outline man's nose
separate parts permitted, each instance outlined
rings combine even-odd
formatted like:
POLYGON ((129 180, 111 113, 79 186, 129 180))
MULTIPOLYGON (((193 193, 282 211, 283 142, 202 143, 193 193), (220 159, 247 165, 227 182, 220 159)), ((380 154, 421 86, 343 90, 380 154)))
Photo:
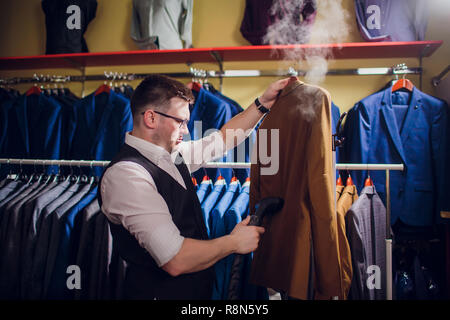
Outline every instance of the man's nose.
POLYGON ((181 129, 181 133, 184 135, 185 135, 189 134, 189 130, 187 126, 187 123, 186 125, 182 125, 181 129))

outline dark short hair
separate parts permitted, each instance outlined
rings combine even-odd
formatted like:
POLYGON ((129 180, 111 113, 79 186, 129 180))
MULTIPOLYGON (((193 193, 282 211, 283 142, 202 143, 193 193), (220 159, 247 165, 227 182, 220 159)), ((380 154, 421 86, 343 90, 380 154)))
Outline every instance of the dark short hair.
POLYGON ((134 117, 147 109, 150 106, 155 109, 162 111, 165 111, 169 105, 170 98, 178 97, 186 101, 191 104, 194 103, 194 97, 190 89, 186 87, 183 83, 163 75, 150 75, 141 82, 134 91, 131 100, 131 110, 134 117))

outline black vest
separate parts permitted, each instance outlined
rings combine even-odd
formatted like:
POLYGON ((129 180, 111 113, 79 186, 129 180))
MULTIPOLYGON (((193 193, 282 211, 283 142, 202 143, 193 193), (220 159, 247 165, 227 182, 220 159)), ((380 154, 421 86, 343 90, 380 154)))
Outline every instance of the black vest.
MULTIPOLYGON (((151 256, 123 226, 109 222, 114 248, 127 263, 124 287, 124 297, 130 299, 211 299, 214 272, 212 267, 202 271, 173 277, 158 266, 151 256)), ((166 202, 173 220, 180 231, 181 235, 188 238, 207 240, 208 238, 200 203, 197 196, 187 167, 183 161, 176 165, 183 179, 187 189, 184 188, 168 174, 142 155, 139 151, 124 143, 120 151, 111 162, 108 168, 118 162, 123 161, 135 162, 145 168, 153 178, 158 191, 166 202)), ((102 176, 97 190, 101 190, 102 176)), ((102 202, 101 195, 99 191, 99 201, 101 206, 102 202)))

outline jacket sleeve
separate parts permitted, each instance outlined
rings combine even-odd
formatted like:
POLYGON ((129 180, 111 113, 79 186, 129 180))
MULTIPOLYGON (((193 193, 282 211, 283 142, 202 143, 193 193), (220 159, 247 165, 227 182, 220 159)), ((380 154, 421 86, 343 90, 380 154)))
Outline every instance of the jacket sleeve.
POLYGON ((335 198, 333 184, 332 144, 331 125, 331 100, 328 94, 324 94, 322 101, 321 111, 318 115, 319 119, 314 120, 311 127, 311 133, 308 146, 305 153, 308 157, 307 166, 307 183, 311 206, 311 218, 312 240, 315 270, 314 278, 315 288, 317 292, 316 296, 326 299, 330 299, 335 296, 339 296, 342 291, 341 284, 341 262, 339 256, 339 252, 337 232, 337 221, 335 209, 335 198))
POLYGON ((449 121, 448 114, 448 107, 446 103, 444 104, 435 115, 433 119, 431 133, 432 157, 435 170, 434 171, 437 194, 437 209, 438 207, 436 222, 440 222, 442 221, 439 216, 441 211, 450 211, 450 201, 448 195, 450 192, 450 171, 448 167, 448 164, 450 160, 449 142, 448 133, 449 135, 448 126, 449 121))
POLYGON ((180 30, 180 34, 181 38, 184 42, 184 48, 191 48, 192 46, 192 37, 193 5, 193 0, 184 0, 183 3, 183 7, 184 11, 183 18, 181 22, 180 30))
MULTIPOLYGON (((366 106, 362 103, 358 103, 349 113, 345 125, 345 160, 349 163, 368 163, 368 155, 370 154, 369 149, 371 137, 371 127, 370 118, 366 106)), ((359 192, 362 190, 364 184, 364 180, 367 175, 365 170, 360 171, 355 170, 351 172, 351 176, 359 192)))

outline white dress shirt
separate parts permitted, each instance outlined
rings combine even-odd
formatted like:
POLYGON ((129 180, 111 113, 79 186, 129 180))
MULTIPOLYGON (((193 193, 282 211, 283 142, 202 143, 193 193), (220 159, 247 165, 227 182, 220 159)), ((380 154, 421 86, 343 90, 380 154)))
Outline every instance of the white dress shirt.
MULTIPOLYGON (((106 170, 101 185, 102 211, 112 223, 121 224, 138 240, 139 244, 149 252, 159 266, 164 265, 174 257, 181 248, 184 238, 174 223, 166 202, 157 190, 154 180, 147 170, 139 164, 128 161, 122 161, 115 164, 106 170)), ((136 149, 148 159, 175 179, 181 186, 186 187, 181 175, 174 163, 178 152, 181 154, 190 172, 194 172, 206 162, 222 157, 227 153, 221 132, 217 131, 200 140, 192 141, 184 141, 177 145, 176 150, 171 154, 161 147, 127 133, 125 139, 125 143, 136 149)))

